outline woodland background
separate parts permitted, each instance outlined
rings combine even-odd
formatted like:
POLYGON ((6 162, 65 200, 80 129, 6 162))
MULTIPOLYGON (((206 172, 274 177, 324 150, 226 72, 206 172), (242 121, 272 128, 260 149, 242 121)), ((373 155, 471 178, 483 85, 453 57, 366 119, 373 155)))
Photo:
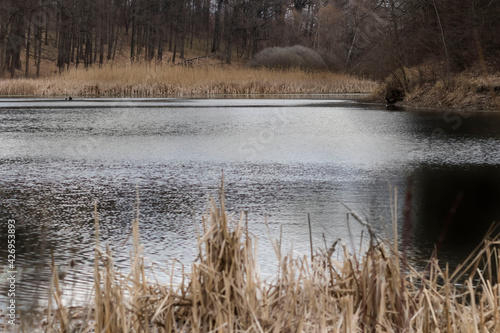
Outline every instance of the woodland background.
MULTIPOLYGON (((389 73, 414 66, 425 65, 438 76, 445 77, 483 59, 494 70, 500 69, 500 0, 409 0, 405 1, 387 0, 0 0, 0 69, 4 77, 40 76, 40 63, 47 62, 55 64, 60 73, 71 67, 89 67, 121 61, 141 62, 176 63, 186 59, 186 50, 196 50, 198 55, 215 55, 224 63, 249 63, 255 66, 266 63, 256 63, 256 54, 267 48, 300 45, 321 55, 320 66, 333 70, 379 78, 386 77, 389 73)), ((289 49, 273 49, 285 58, 295 56, 286 54, 289 49)))

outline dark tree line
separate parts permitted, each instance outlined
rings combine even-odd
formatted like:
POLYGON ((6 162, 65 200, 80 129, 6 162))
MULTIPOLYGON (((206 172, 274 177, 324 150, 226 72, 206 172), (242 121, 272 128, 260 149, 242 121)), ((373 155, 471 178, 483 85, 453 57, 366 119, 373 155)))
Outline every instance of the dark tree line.
POLYGON ((39 75, 41 60, 53 61, 61 71, 73 66, 89 67, 126 58, 133 62, 139 61, 176 62, 185 58, 186 48, 202 50, 207 54, 216 53, 228 64, 236 57, 250 60, 258 52, 266 47, 303 45, 321 53, 333 69, 382 75, 398 68, 411 66, 430 60, 439 61, 447 72, 463 69, 480 57, 485 57, 498 67, 500 43, 500 0, 304 0, 0 0, 0 69, 14 77, 17 71, 24 69, 24 75, 39 75), (37 73, 29 72, 33 65, 37 73))

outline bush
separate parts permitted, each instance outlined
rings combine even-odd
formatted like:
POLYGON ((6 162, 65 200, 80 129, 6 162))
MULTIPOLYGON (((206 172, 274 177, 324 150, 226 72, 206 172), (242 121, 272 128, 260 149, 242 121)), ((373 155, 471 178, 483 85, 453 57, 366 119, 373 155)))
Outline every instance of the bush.
POLYGON ((296 45, 291 47, 273 47, 267 48, 256 54, 253 60, 249 62, 248 66, 255 68, 260 67, 289 69, 289 68, 312 69, 325 69, 327 66, 322 57, 315 51, 300 45, 296 45))

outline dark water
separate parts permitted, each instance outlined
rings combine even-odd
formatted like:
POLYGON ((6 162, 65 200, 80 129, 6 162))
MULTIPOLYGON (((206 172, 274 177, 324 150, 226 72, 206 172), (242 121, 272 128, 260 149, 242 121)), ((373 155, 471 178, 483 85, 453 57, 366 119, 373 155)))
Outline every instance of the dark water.
POLYGON ((46 298, 50 277, 50 248, 64 278, 68 304, 85 300, 92 271, 94 236, 93 208, 96 201, 101 223, 101 242, 114 250, 117 266, 126 270, 131 249, 130 228, 138 193, 140 201, 140 231, 148 266, 156 266, 160 280, 166 278, 161 269, 170 270, 174 257, 188 268, 195 257, 196 235, 210 195, 216 196, 223 172, 228 209, 236 213, 248 211, 249 229, 259 240, 259 263, 264 278, 275 273, 275 257, 264 226, 266 217, 273 239, 279 238, 281 229, 283 251, 293 250, 295 255, 309 254, 308 213, 311 217, 314 246, 321 247, 340 238, 351 248, 359 248, 362 228, 351 219, 349 234, 346 220, 347 206, 366 218, 381 235, 391 235, 391 191, 396 187, 399 228, 409 255, 417 264, 427 259, 437 241, 442 259, 452 262, 460 260, 493 222, 500 220, 500 115, 491 113, 466 114, 391 110, 350 100, 193 100, 159 99, 131 100, 109 99, 71 101, 24 99, 0 99, 0 256, 7 271, 7 220, 16 220, 16 264, 20 278, 17 297, 28 306, 46 298))

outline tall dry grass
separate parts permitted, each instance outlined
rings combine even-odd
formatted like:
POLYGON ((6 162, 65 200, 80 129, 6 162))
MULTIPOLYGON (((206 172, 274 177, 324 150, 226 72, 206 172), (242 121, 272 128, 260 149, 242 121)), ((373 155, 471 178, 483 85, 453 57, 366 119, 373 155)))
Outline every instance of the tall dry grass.
POLYGON ((72 69, 62 74, 40 79, 24 79, 4 80, 0 81, 0 95, 11 96, 18 95, 41 96, 119 97, 150 97, 173 96, 187 97, 192 96, 210 96, 224 94, 324 94, 347 93, 370 93, 378 86, 376 82, 343 74, 337 74, 329 72, 310 72, 299 70, 287 70, 255 69, 231 67, 189 67, 165 65, 160 66, 140 64, 134 65, 107 65, 101 68, 79 69, 72 69))
POLYGON ((487 64, 477 63, 473 64, 467 69, 461 72, 450 74, 443 71, 444 66, 440 63, 432 61, 421 65, 409 68, 403 68, 393 72, 373 93, 370 99, 380 101, 391 91, 397 89, 404 91, 405 97, 401 104, 414 107, 434 109, 453 109, 459 111, 500 111, 500 73, 496 71, 488 71, 487 64))
POLYGON ((436 259, 431 260, 427 268, 420 270, 414 268, 398 253, 397 248, 380 240, 372 233, 370 244, 364 253, 353 254, 337 242, 327 250, 316 252, 313 258, 281 256, 278 244, 275 249, 279 260, 279 272, 272 281, 262 281, 257 273, 254 238, 248 232, 244 215, 236 218, 226 212, 223 195, 219 204, 211 199, 208 212, 203 219, 203 233, 199 237, 199 257, 192 265, 191 272, 177 285, 148 282, 144 267, 139 240, 139 220, 133 222, 134 249, 132 271, 126 276, 113 269, 112 255, 108 248, 104 253, 98 244, 99 225, 96 217, 95 298, 86 312, 81 310, 76 315, 62 306, 56 273, 53 279, 53 295, 58 306, 44 329, 48 332, 299 332, 500 332, 500 285, 493 282, 500 272, 498 266, 500 240, 486 241, 455 273, 441 268, 436 259))

